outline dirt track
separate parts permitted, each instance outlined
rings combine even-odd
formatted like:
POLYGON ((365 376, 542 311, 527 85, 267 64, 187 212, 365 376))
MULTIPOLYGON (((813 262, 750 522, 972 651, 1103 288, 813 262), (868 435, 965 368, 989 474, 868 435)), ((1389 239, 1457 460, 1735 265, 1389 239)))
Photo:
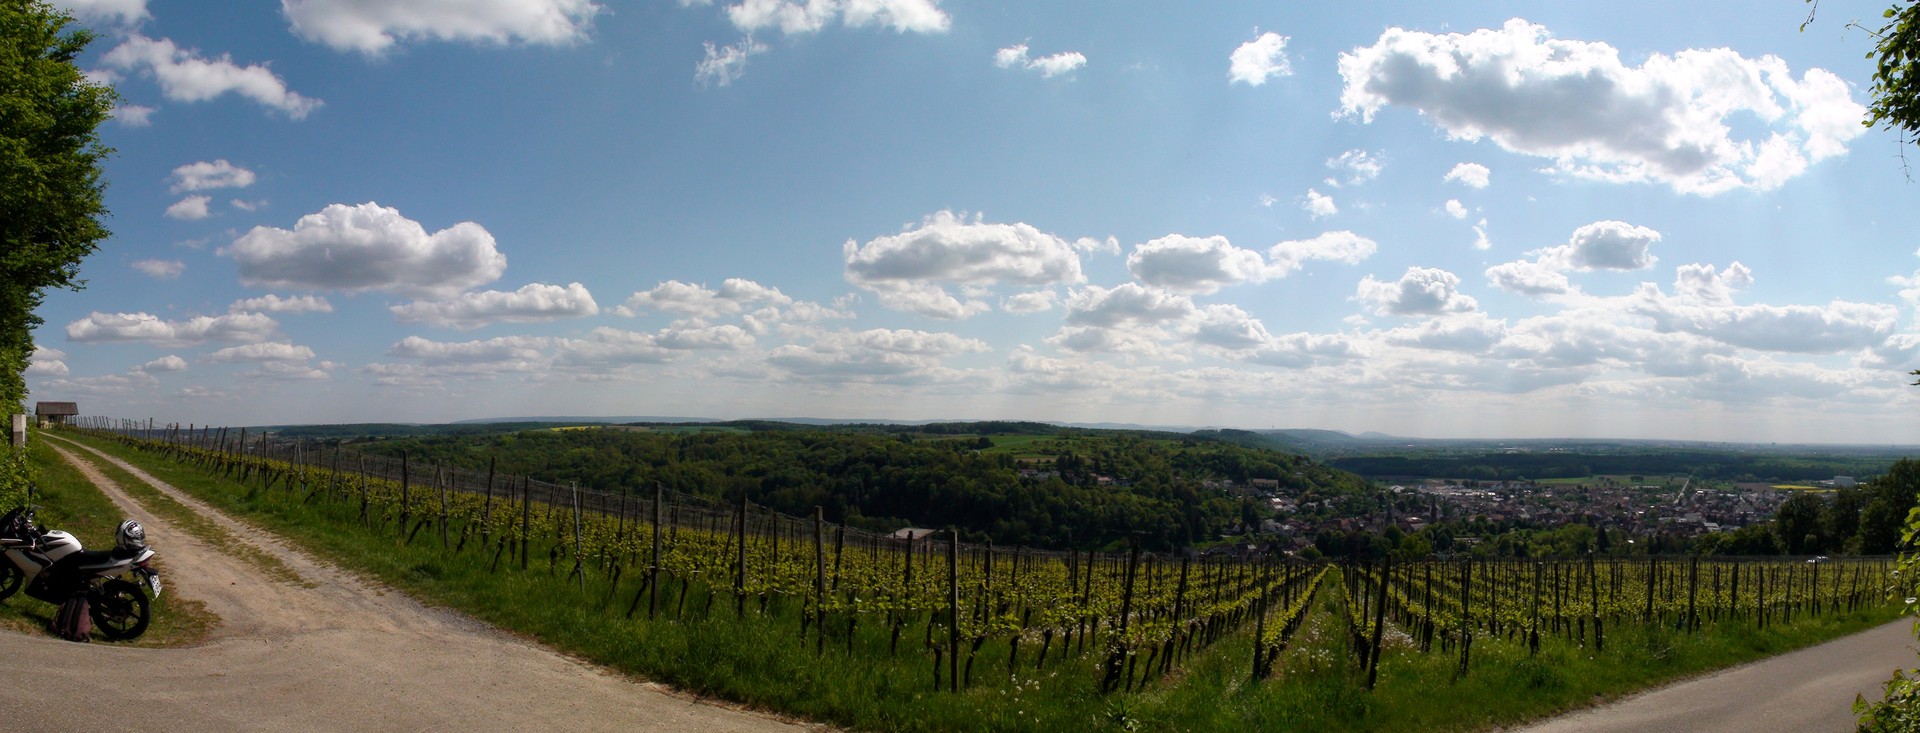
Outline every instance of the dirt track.
POLYGON ((462 730, 779 731, 807 729, 766 716, 701 701, 587 665, 450 612, 433 608, 317 560, 262 531, 240 523, 126 463, 71 443, 48 441, 129 515, 142 518, 168 569, 167 591, 202 601, 223 620, 206 645, 183 649, 144 649, 63 642, 51 636, 0 632, 0 655, 10 672, 0 692, 6 727, 16 730, 462 730), (258 567, 229 556, 143 510, 87 461, 110 461, 280 559, 299 576, 299 581, 273 580, 258 567), (72 449, 91 452, 84 461, 72 449))

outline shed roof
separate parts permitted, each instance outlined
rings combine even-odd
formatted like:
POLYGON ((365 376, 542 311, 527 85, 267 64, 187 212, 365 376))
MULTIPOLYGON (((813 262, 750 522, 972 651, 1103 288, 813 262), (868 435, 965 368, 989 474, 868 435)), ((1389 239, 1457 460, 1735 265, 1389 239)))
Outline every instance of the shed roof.
POLYGON ((40 416, 51 416, 60 415, 75 416, 79 414, 76 402, 64 402, 42 401, 36 403, 36 414, 40 416))

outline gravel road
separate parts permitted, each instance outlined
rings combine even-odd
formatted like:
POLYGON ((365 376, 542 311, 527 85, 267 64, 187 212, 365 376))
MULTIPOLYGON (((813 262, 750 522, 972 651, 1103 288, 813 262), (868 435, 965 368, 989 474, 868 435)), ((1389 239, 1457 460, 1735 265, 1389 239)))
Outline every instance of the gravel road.
POLYGON ((47 635, 0 632, 0 657, 10 671, 0 693, 5 728, 14 730, 381 731, 433 730, 508 731, 797 731, 811 728, 688 696, 586 664, 449 611, 424 606, 409 597, 318 560, 261 530, 236 521, 124 462, 74 444, 49 440, 130 516, 141 518, 167 569, 167 591, 202 601, 222 619, 208 643, 194 648, 140 649, 104 644, 72 644, 47 635), (286 563, 299 578, 273 580, 258 567, 224 553, 143 510, 88 461, 110 461, 286 563))
POLYGON ((1840 733, 1857 729, 1850 709, 1857 693, 1879 700, 1885 682, 1896 669, 1920 665, 1913 634, 1913 619, 1904 619, 1840 639, 1649 691, 1606 705, 1521 729, 1522 733, 1642 733, 1650 731, 1687 731, 1695 733, 1840 733))

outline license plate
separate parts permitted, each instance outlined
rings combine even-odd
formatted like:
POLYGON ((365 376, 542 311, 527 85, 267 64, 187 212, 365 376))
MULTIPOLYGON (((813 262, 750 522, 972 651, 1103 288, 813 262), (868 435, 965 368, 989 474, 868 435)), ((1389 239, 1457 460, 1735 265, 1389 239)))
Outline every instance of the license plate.
POLYGON ((153 597, 157 599, 161 594, 163 587, 160 577, 156 574, 148 574, 146 580, 152 592, 153 597))

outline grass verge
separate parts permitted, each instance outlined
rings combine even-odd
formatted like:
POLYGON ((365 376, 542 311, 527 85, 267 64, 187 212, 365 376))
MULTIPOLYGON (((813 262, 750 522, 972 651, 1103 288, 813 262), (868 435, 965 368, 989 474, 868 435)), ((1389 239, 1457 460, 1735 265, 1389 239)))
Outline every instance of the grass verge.
MULTIPOLYGON (((42 526, 68 531, 81 540, 84 547, 109 547, 123 513, 78 470, 66 462, 36 433, 29 444, 29 458, 37 472, 37 519, 42 526)), ((204 603, 165 592, 152 606, 152 621, 146 632, 136 640, 114 643, 137 647, 187 647, 203 642, 219 622, 218 616, 205 608, 204 603)), ((0 628, 30 634, 45 634, 57 606, 30 598, 22 591, 0 603, 0 628)), ((157 555, 155 564, 163 579, 169 574, 163 555, 157 555)))

